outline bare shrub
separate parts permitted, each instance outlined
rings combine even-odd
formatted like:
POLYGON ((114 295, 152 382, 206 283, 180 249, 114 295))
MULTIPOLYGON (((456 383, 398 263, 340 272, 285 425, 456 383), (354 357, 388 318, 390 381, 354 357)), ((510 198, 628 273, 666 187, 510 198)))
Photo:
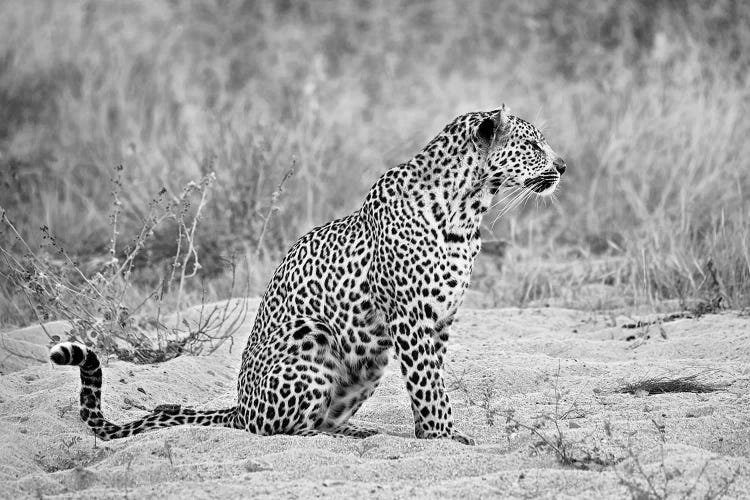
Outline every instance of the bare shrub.
MULTIPOLYGON (((244 319, 247 311, 246 289, 242 299, 229 300, 219 306, 207 306, 203 297, 196 319, 184 318, 182 313, 188 281, 195 278, 201 266, 196 241, 196 232, 214 180, 214 174, 207 174, 197 182, 189 182, 178 195, 167 197, 167 189, 162 189, 148 205, 147 214, 135 236, 121 252, 119 246, 122 181, 121 177, 122 167, 117 167, 112 178, 112 210, 110 215, 111 235, 108 259, 99 266, 86 265, 71 257, 46 225, 41 227, 46 253, 34 252, 0 206, 0 214, 4 227, 24 250, 22 258, 9 249, 0 246, 0 254, 4 262, 5 276, 27 299, 40 323, 59 318, 69 321, 71 326, 65 340, 82 342, 104 353, 139 362, 158 362, 185 353, 197 354, 207 349, 211 352, 233 335, 244 319), (157 287, 143 296, 132 285, 135 262, 158 227, 168 223, 177 226, 176 250, 167 273, 161 277, 157 287), (176 311, 170 324, 164 323, 164 308, 176 311), (147 307, 149 315, 140 314, 147 307), (197 207, 192 207, 197 198, 197 207)), ((234 291, 236 284, 236 262, 230 261, 232 281, 230 291, 234 291)), ((49 336, 52 343, 64 340, 56 336, 49 336)))

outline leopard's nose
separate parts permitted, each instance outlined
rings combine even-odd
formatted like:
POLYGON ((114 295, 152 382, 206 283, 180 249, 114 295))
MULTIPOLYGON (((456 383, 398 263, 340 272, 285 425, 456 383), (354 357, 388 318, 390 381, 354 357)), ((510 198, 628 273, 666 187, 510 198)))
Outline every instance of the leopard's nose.
POLYGON ((557 171, 561 175, 565 172, 567 167, 565 161, 561 158, 558 157, 553 163, 554 166, 557 171))

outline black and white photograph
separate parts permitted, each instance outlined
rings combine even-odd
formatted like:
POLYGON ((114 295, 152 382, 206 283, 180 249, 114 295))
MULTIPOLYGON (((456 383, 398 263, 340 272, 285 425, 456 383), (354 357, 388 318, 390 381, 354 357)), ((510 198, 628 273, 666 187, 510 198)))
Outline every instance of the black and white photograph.
POLYGON ((0 19, 0 497, 51 499, 274 498, 284 499, 750 499, 750 2, 734 0, 1 0, 0 19))

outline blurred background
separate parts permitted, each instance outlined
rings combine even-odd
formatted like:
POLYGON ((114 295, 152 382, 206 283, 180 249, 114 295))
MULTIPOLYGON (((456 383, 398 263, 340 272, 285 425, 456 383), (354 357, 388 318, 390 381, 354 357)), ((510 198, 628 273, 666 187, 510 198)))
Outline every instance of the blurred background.
MULTIPOLYGON (((456 114, 508 105, 513 113, 535 123, 570 165, 554 201, 530 202, 495 222, 489 213, 483 232, 489 248, 478 264, 468 303, 475 306, 552 305, 594 309, 633 308, 747 307, 750 303, 750 137, 748 70, 750 63, 750 3, 739 1, 615 0, 459 1, 370 0, 346 1, 76 1, 6 0, 0 4, 0 205, 34 252, 51 254, 42 226, 46 226, 66 252, 84 264, 106 257, 112 236, 111 215, 117 202, 119 239, 125 246, 137 233, 162 187, 168 196, 178 196, 184 185, 213 171, 217 174, 195 236, 202 267, 189 292, 211 300, 226 297, 230 256, 240 257, 238 269, 254 294, 262 293, 267 279, 289 246, 309 229, 355 210, 374 181, 388 168, 409 159, 456 114), (112 195, 116 175, 121 175, 118 197, 112 195)), ((175 252, 177 228, 165 223, 156 228, 133 275, 134 289, 150 290, 175 252)), ((25 324, 34 319, 32 308, 9 279, 0 279, 0 326, 25 324)), ((4 226, 0 246, 20 258, 29 250, 4 226)))

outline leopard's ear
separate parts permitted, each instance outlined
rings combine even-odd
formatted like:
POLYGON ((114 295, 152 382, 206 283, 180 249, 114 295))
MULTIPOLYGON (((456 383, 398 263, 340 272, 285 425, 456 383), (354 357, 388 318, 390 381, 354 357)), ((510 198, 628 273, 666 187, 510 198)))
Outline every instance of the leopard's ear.
POLYGON ((501 108, 496 111, 489 117, 483 119, 475 131, 474 138, 475 145, 481 150, 487 152, 493 146, 493 142, 507 135, 510 129, 509 109, 503 104, 501 108))
POLYGON ((495 130, 495 135, 498 139, 508 134, 510 130, 510 109, 504 104, 502 104, 501 108, 494 114, 496 127, 495 130))
POLYGON ((482 120, 475 133, 474 140, 475 138, 475 144, 480 150, 485 152, 489 150, 495 133, 496 126, 495 117, 491 116, 482 120))

